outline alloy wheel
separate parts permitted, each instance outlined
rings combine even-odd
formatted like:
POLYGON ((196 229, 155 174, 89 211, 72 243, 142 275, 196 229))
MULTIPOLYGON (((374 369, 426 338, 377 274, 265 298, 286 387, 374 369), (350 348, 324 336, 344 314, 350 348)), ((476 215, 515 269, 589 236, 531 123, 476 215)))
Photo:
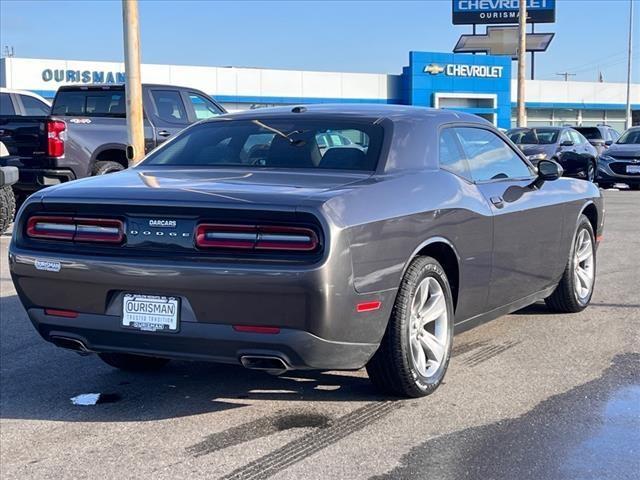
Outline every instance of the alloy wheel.
POLYGON ((429 378, 435 374, 446 359, 449 331, 448 326, 449 318, 445 294, 441 285, 434 277, 427 277, 421 281, 415 291, 411 305, 409 328, 409 335, 411 358, 414 368, 424 377, 429 378))
POLYGON ((589 296, 593 287, 594 275, 594 257, 592 240, 590 234, 586 229, 581 229, 576 240, 574 259, 574 278, 575 290, 578 298, 582 301, 586 300, 589 296))

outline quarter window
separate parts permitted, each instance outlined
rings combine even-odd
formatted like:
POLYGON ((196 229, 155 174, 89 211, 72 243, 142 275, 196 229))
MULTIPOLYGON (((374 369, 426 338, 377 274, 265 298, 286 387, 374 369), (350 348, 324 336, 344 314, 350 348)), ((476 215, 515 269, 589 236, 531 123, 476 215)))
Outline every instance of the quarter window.
POLYGON ((439 161, 441 168, 449 171, 469 180, 471 180, 471 176, 469 170, 467 162, 460 148, 456 135, 452 129, 446 129, 441 132, 439 143, 439 161))
POLYGON ((151 94, 155 103, 157 112, 159 118, 165 121, 175 123, 188 123, 187 117, 184 105, 182 101, 180 93, 177 91, 165 90, 152 90, 151 94))
POLYGON ((493 132, 485 129, 466 127, 455 128, 457 135, 468 162, 473 180, 478 181, 485 181, 510 178, 529 178, 534 174, 529 166, 516 154, 512 148, 493 132))

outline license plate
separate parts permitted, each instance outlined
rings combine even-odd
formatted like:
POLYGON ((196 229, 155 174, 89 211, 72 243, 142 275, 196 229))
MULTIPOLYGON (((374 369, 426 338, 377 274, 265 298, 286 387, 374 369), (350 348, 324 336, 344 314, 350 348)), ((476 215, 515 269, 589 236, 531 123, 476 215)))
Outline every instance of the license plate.
POLYGON ((156 296, 133 294, 125 294, 123 304, 122 327, 131 328, 147 331, 161 331, 174 332, 178 331, 179 325, 179 299, 175 297, 156 296))
POLYGON ((629 173, 633 173, 635 174, 640 173, 640 165, 627 165, 626 168, 626 172, 629 173))

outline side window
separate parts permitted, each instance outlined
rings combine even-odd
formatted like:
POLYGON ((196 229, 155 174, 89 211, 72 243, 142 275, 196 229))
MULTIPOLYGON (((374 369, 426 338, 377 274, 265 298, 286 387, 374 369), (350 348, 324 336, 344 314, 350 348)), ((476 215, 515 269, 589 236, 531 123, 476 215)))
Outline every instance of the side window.
POLYGON ((20 100, 21 100, 27 116, 44 116, 48 115, 50 111, 50 107, 46 104, 36 98, 30 96, 24 95, 20 95, 20 100))
POLYGON ((471 180, 471 176, 466 159, 464 157, 453 129, 449 128, 442 131, 440 135, 439 146, 439 161, 440 167, 469 180, 471 180))
POLYGON ((166 90, 152 90, 151 92, 156 108, 158 117, 168 122, 175 123, 188 123, 188 121, 184 105, 180 94, 178 91, 166 90))
POLYGON ((584 140, 580 133, 574 130, 570 130, 569 132, 572 140, 573 141, 575 145, 580 145, 586 142, 584 140))
POLYGON ((620 135, 616 130, 612 129, 609 129, 609 132, 611 136, 612 141, 615 142, 619 137, 620 139, 620 135))
POLYGON ((215 105, 215 104, 201 95, 193 92, 190 92, 188 96, 195 113, 196 118, 199 120, 205 119, 220 115, 222 113, 215 105))
POLYGON ((569 130, 563 130, 561 136, 559 140, 560 144, 561 144, 567 141, 573 141, 569 133, 569 130))
POLYGON ((512 148, 493 132, 484 129, 467 127, 460 127, 455 130, 467 158, 473 181, 485 181, 510 178, 529 178, 534 174, 530 168, 516 153, 512 148))
POLYGON ((11 99, 9 93, 0 93, 0 115, 15 115, 16 113, 11 99))

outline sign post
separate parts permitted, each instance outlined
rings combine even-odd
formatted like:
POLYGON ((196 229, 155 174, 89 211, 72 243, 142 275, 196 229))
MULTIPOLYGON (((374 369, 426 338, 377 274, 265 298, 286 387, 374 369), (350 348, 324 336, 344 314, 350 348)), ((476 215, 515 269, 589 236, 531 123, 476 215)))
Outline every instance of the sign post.
POLYGON ((145 153, 144 146, 144 133, 140 60, 139 20, 137 0, 122 0, 125 66, 126 81, 125 85, 126 101, 126 118, 128 137, 127 157, 130 165, 134 165, 142 159, 145 153))
POLYGON ((519 35, 518 58, 517 87, 517 127, 526 127, 525 98, 525 86, 526 64, 526 32, 527 6, 525 1, 520 1, 519 10, 519 35))

